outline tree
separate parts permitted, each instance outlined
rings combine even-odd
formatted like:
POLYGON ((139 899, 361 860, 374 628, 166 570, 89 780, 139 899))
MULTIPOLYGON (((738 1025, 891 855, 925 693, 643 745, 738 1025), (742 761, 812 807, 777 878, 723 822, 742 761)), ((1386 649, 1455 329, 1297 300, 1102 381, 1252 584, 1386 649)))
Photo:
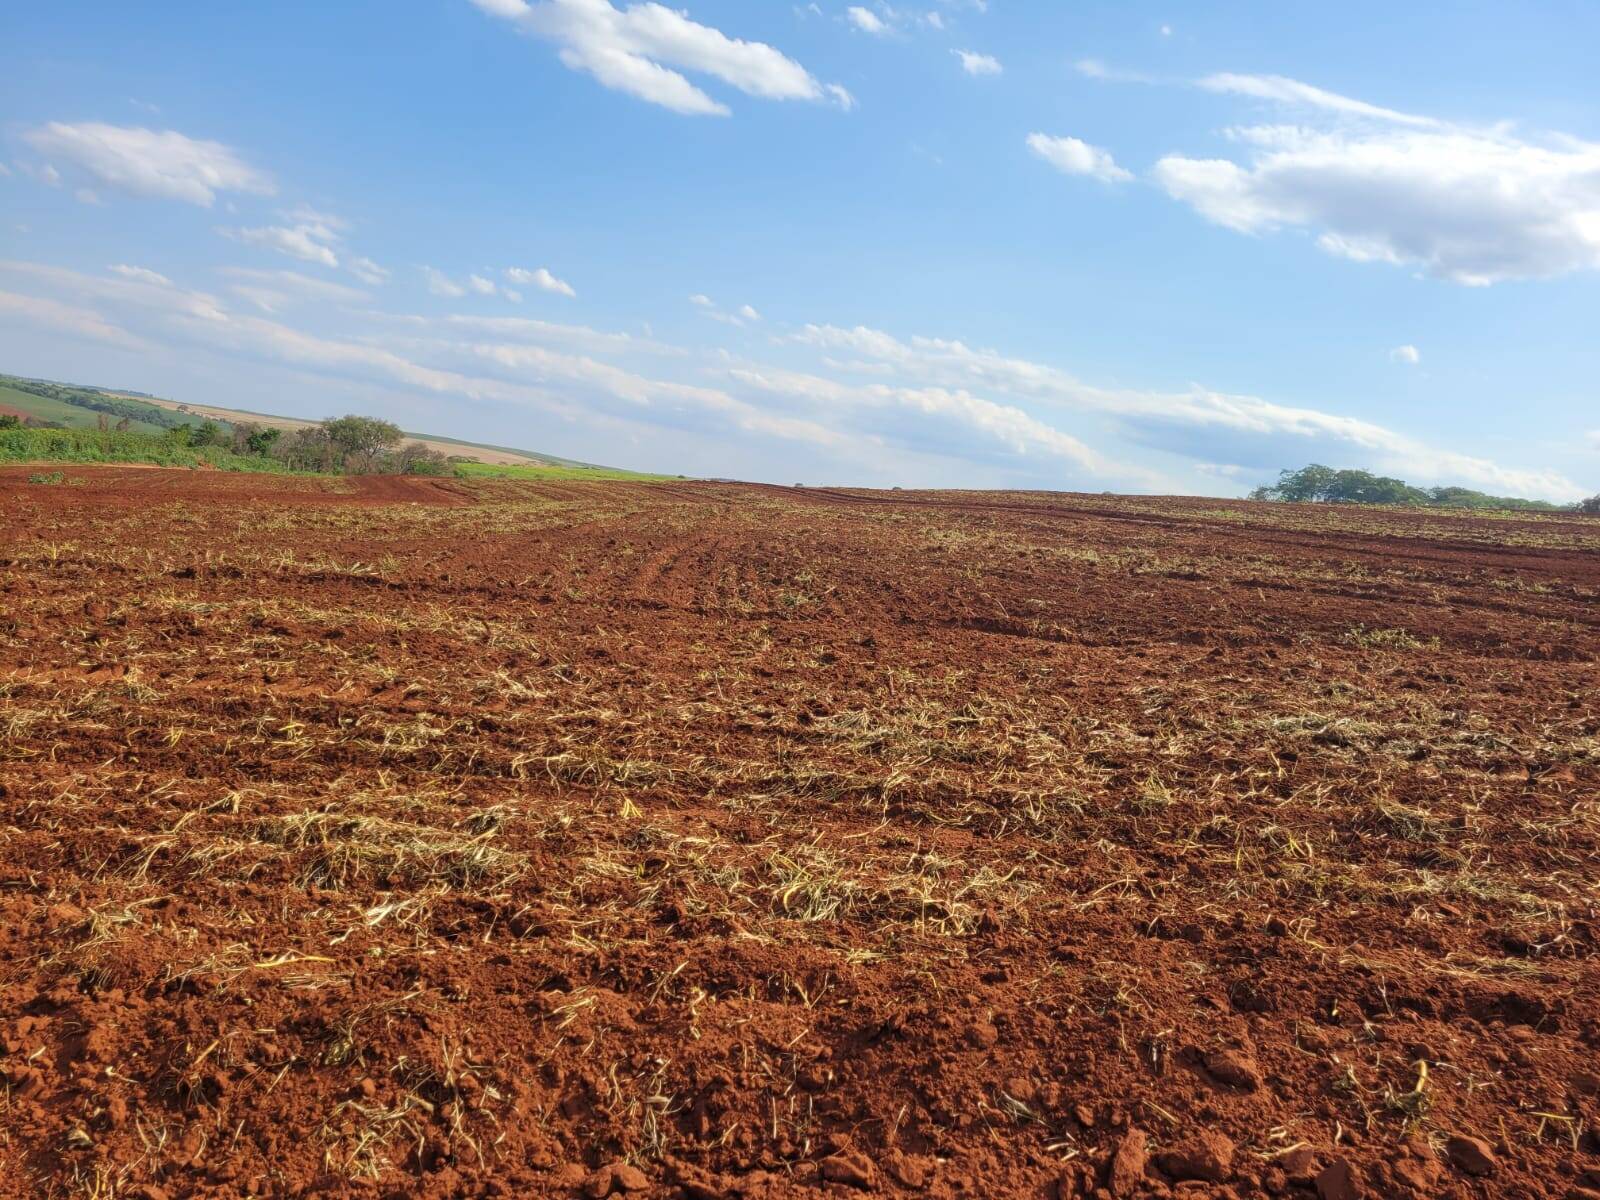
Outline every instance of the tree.
POLYGON ((272 448, 275 455, 283 460, 291 469, 306 471, 331 471, 340 464, 342 452, 329 436, 323 426, 307 426, 296 429, 288 436, 280 439, 272 448))
POLYGON ((0 414, 0 429, 20 428, 22 424, 21 418, 15 415, 7 414, 0 414))
POLYGON ((1337 473, 1331 468, 1318 464, 1312 464, 1298 470, 1282 470, 1276 485, 1257 489, 1251 498, 1301 503, 1326 500, 1337 473))
POLYGON ((266 456, 282 434, 282 429, 247 422, 233 424, 232 431, 232 447, 235 453, 266 456))
POLYGON ((449 463, 446 456, 419 441, 411 441, 404 444, 391 458, 390 468, 396 473, 406 475, 443 475, 448 473, 449 463))
POLYGON ((347 470, 365 472, 374 470, 378 464, 378 457, 382 452, 399 444, 404 435, 397 425, 381 419, 356 415, 348 415, 339 418, 326 420, 321 425, 327 437, 340 452, 347 470))
POLYGON ((224 436, 221 428, 217 422, 208 419, 204 421, 190 433, 189 445, 196 447, 204 447, 224 444, 224 436))
POLYGON ((1577 511, 1583 514, 1590 515, 1600 516, 1600 494, 1577 503, 1577 511))

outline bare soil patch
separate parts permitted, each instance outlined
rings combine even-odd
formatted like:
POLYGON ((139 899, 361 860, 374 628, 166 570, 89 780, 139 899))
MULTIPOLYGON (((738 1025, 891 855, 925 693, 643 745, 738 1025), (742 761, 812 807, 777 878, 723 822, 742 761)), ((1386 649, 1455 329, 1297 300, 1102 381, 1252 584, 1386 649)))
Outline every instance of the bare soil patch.
POLYGON ((0 1195, 188 1196, 1137 1197, 1580 1197, 1600 1192, 1600 913, 1600 522, 1541 516, 1499 519, 1155 498, 799 490, 722 485, 288 478, 72 466, 70 486, 28 485, 26 469, 0 475, 0 1195))

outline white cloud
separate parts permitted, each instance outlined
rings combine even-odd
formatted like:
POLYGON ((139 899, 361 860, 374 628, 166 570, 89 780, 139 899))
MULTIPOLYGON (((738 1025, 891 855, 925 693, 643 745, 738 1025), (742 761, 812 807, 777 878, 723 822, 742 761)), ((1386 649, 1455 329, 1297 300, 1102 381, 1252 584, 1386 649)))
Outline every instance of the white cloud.
POLYGON ((767 44, 736 39, 658 3, 636 3, 620 10, 608 0, 472 0, 479 8, 559 47, 559 59, 570 69, 588 73, 604 86, 687 115, 728 115, 729 109, 690 81, 680 70, 708 75, 748 95, 764 99, 821 101, 831 97, 843 105, 846 94, 823 86, 804 67, 767 44))
POLYGON ((1390 353, 1390 357, 1393 361, 1410 365, 1419 365, 1421 358, 1420 353, 1415 345, 1405 344, 1394 348, 1390 353))
POLYGON ((277 312, 304 302, 324 302, 345 305, 357 304, 370 299, 369 294, 358 289, 288 270, 267 270, 233 267, 223 269, 222 274, 235 281, 229 289, 265 312, 277 312))
POLYGON ((1132 174, 1116 164, 1110 153, 1074 137, 1054 136, 1036 132, 1026 138, 1029 147, 1035 154, 1064 173, 1089 176, 1107 182, 1124 182, 1133 178, 1132 174))
POLYGON ((952 52, 959 57, 963 69, 967 74, 975 76, 998 75, 1003 73, 1002 64, 993 56, 966 50, 956 50, 952 52))
POLYGON ((1097 59, 1085 58, 1074 63, 1074 69, 1084 77, 1104 82, 1150 84, 1157 82, 1153 77, 1140 73, 1109 66, 1097 59))
POLYGON ((143 282, 157 286, 170 287, 173 283, 168 277, 150 269, 124 264, 117 264, 107 268, 112 272, 127 279, 143 282))
POLYGON ((108 186, 135 194, 176 199, 209 208, 219 191, 270 194, 275 188, 270 177, 244 162, 231 148, 213 141, 195 140, 174 131, 155 131, 139 127, 123 127, 91 122, 78 124, 52 122, 22 135, 33 148, 59 161, 70 163, 108 186))
POLYGON ((1596 450, 1600 450, 1600 429, 1595 429, 1586 433, 1585 437, 1589 444, 1596 450))
POLYGON ((223 235, 246 244, 264 247, 303 261, 334 268, 339 265, 339 259, 328 242, 335 235, 325 226, 314 223, 303 223, 290 226, 271 226, 248 228, 223 228, 218 230, 223 235))
POLYGON ((721 323, 740 327, 762 321, 762 316, 752 305, 744 304, 734 311, 725 311, 711 298, 703 294, 696 294, 689 297, 690 302, 706 316, 721 323))
POLYGON ((383 285, 390 278, 390 272, 369 258, 356 257, 348 260, 346 264, 348 270, 362 282, 372 286, 383 285))
POLYGON ((473 291, 479 294, 493 295, 498 293, 497 283, 479 275, 473 274, 468 277, 468 287, 473 291))
POLYGON ((568 283, 552 274, 547 268, 541 267, 531 271, 526 269, 513 267, 506 269, 505 276, 513 282, 528 286, 535 286, 545 291, 566 296, 571 298, 576 296, 575 289, 568 283))
POLYGON ((1433 277, 1482 287, 1506 280, 1544 278, 1600 267, 1600 145, 1556 134, 1534 139, 1515 136, 1507 128, 1471 129, 1371 105, 1277 76, 1212 76, 1200 86, 1259 97, 1322 114, 1327 126, 1265 125, 1230 130, 1230 137, 1244 149, 1243 160, 1167 155, 1157 163, 1153 176, 1162 187, 1212 222, 1243 233, 1260 234, 1290 227, 1314 232, 1323 251, 1356 261, 1412 266, 1433 277))
POLYGON ((1243 95, 1284 104, 1297 105, 1350 116, 1370 118, 1398 124, 1427 128, 1439 126, 1443 123, 1432 118, 1410 114, 1374 105, 1335 93, 1284 76, 1217 73, 1198 80, 1196 85, 1208 91, 1243 95))
POLYGON ((60 187, 63 181, 60 173, 51 163, 36 164, 18 161, 16 165, 23 175, 51 187, 60 187))
POLYGON ((0 290, 0 317, 30 325, 48 332, 68 334, 130 350, 145 350, 149 347, 143 340, 109 321, 97 312, 86 308, 62 303, 48 298, 26 295, 0 290))
POLYGON ((890 31, 888 25, 877 15, 871 11, 861 6, 850 6, 846 11, 847 19, 860 31, 877 36, 885 34, 890 31))
POLYGON ((891 365, 898 375, 920 386, 959 389, 1090 414, 1109 420, 1121 434, 1140 444, 1204 462, 1229 461, 1267 470, 1312 456, 1367 464, 1391 473, 1427 482, 1465 482, 1503 493, 1568 500, 1581 493, 1570 480, 1553 471, 1506 468, 1482 458, 1441 450, 1370 422, 1248 396, 1222 393, 1196 386, 1178 393, 1099 388, 1085 383, 1056 367, 971 348, 959 341, 922 337, 905 341, 875 329, 809 325, 792 340, 824 350, 839 351, 891 365))
POLYGON ((452 280, 447 276, 431 266, 424 266, 422 270, 426 278, 429 291, 434 295, 447 298, 460 298, 466 295, 466 288, 452 280))
POLYGON ((618 354, 640 353, 682 358, 687 352, 677 347, 625 333, 596 330, 589 327, 544 321, 525 317, 495 317, 470 314, 451 314, 440 318, 403 318, 408 323, 440 323, 454 328, 516 341, 532 341, 580 346, 588 352, 618 354))
POLYGON ((826 408, 883 411, 884 417, 868 425, 879 438, 894 436, 897 425, 900 438, 927 439, 929 423, 951 427, 938 441, 948 448, 966 442, 965 449, 971 453, 973 433, 994 444, 1004 453, 1024 458, 1040 456, 1063 459, 1082 472, 1095 476, 1138 473, 1109 461, 1076 438, 1054 428, 1014 406, 996 403, 961 389, 898 386, 876 383, 852 385, 814 375, 771 368, 733 367, 728 374, 741 383, 773 394, 784 395, 826 408), (922 419, 917 424, 907 423, 906 416, 922 419))

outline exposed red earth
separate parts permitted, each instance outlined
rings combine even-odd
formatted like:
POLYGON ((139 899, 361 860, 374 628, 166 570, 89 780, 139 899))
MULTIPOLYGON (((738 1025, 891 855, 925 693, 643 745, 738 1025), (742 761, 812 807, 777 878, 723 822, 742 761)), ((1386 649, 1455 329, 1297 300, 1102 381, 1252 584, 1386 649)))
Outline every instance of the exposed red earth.
POLYGON ((55 486, 0 472, 0 1196, 855 1197, 1600 1198, 1600 665, 1600 521, 1070 495, 822 491, 726 485, 314 479, 68 466, 55 486))

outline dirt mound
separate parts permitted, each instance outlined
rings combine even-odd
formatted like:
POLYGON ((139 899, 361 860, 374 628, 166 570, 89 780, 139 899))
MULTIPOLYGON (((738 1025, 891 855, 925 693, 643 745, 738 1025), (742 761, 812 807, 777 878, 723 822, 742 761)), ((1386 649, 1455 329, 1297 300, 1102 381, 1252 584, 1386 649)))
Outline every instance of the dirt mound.
POLYGON ((344 481, 73 466, 71 486, 28 485, 26 468, 0 477, 0 1007, 0 1196, 925 1196, 1314 1198, 1567 1197, 1600 1190, 1600 913, 1600 525, 1558 517, 1495 519, 1170 499, 370 478, 344 481))

